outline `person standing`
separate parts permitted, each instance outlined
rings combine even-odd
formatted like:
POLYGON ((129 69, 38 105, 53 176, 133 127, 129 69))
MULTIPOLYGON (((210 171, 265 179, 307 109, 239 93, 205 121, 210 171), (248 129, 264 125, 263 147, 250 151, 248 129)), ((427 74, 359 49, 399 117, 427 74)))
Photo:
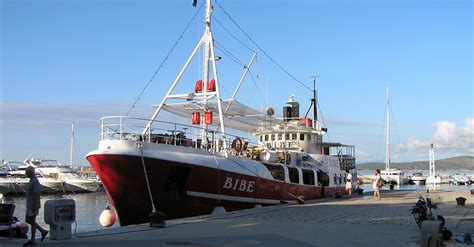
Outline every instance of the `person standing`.
POLYGON ((41 206, 40 197, 40 184, 35 174, 35 168, 32 166, 28 166, 26 170, 26 175, 30 180, 27 186, 26 195, 26 217, 25 221, 31 225, 31 236, 30 240, 23 245, 36 245, 35 237, 37 228, 41 233, 41 241, 43 241, 48 233, 49 232, 36 223, 36 218, 39 212, 41 206))
POLYGON ((353 184, 352 178, 352 174, 348 171, 350 170, 346 170, 347 174, 346 181, 346 187, 345 185, 346 192, 349 198, 351 198, 353 187, 352 182, 353 184))
POLYGON ((381 179, 382 179, 380 174, 380 169, 376 169, 373 183, 374 195, 375 199, 376 199, 380 200, 381 198, 380 188, 379 185, 381 183, 381 179))

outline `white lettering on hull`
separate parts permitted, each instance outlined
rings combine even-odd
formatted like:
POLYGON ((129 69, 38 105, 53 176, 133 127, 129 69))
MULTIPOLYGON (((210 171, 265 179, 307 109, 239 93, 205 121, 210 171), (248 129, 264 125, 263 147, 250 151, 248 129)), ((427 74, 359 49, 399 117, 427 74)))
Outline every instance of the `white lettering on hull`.
POLYGON ((222 188, 226 189, 230 189, 238 191, 243 191, 251 193, 254 192, 255 188, 255 181, 249 181, 241 179, 235 179, 235 180, 231 177, 227 177, 222 188))

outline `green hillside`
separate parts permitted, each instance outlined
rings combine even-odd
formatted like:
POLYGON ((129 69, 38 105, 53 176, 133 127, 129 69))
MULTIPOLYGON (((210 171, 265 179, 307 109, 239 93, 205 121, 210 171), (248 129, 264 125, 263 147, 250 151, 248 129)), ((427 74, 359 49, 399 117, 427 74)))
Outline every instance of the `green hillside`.
MULTIPOLYGON (((454 157, 445 159, 437 160, 435 161, 436 169, 439 170, 474 170, 474 156, 460 156, 458 157, 454 157)), ((391 163, 391 168, 398 168, 402 170, 429 170, 429 161, 414 161, 416 162, 398 163, 391 163)), ((364 164, 358 164, 357 166, 358 170, 363 171, 368 171, 377 169, 385 169, 385 163, 366 163, 364 164)))

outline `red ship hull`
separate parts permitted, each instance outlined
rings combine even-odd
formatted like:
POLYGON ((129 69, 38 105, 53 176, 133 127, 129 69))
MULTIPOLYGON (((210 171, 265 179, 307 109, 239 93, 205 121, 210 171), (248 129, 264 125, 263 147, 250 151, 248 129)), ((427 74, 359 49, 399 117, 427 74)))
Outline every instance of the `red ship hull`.
MULTIPOLYGON (((151 192, 156 209, 165 213, 167 219, 179 218, 199 215, 210 214, 215 207, 220 206, 224 207, 226 211, 231 211, 251 208, 258 204, 265 206, 286 203, 298 203, 298 196, 307 200, 321 198, 323 190, 325 197, 336 191, 343 193, 344 187, 325 187, 295 184, 232 172, 214 168, 145 157, 146 169, 150 185, 151 192)), ((99 176, 111 202, 115 208, 122 226, 149 222, 149 214, 153 211, 140 156, 112 154, 95 154, 87 157, 99 176)))

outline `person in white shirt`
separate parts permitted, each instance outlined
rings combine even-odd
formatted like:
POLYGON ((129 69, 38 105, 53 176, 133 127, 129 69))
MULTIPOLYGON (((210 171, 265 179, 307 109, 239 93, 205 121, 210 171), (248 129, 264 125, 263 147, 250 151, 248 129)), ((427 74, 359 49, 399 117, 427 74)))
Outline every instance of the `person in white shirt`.
POLYGON ((23 245, 25 246, 32 245, 36 245, 35 237, 37 228, 41 233, 41 240, 42 242, 48 233, 48 231, 39 226, 36 221, 36 218, 39 212, 41 206, 40 197, 40 184, 35 174, 35 169, 32 165, 26 168, 26 175, 30 180, 27 186, 26 195, 26 217, 25 221, 31 225, 31 237, 29 241, 23 245))
POLYGON ((379 200, 381 199, 381 196, 379 184, 381 179, 380 170, 381 169, 376 169, 375 173, 374 182, 373 180, 374 197, 379 200))
POLYGON ((353 186, 352 185, 353 181, 352 180, 352 174, 347 170, 346 169, 347 174, 346 181, 346 187, 345 185, 346 192, 349 198, 351 197, 352 193, 353 186))

